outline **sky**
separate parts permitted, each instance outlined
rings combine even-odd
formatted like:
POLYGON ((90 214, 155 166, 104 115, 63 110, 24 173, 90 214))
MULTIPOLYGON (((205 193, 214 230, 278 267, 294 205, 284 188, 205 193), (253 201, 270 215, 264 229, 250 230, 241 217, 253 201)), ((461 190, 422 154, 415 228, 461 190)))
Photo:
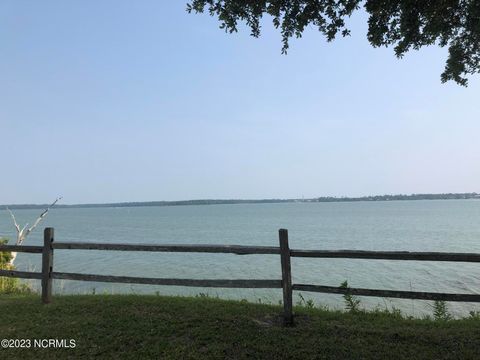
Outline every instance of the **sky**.
POLYGON ((408 53, 403 59, 396 59, 391 48, 372 48, 366 39, 366 15, 360 12, 350 20, 352 36, 328 43, 318 31, 310 27, 301 39, 292 40, 288 55, 281 55, 281 38, 268 19, 264 20, 262 37, 254 39, 244 27, 237 34, 227 34, 218 28, 218 21, 210 16, 187 14, 185 1, 50 1, 2 0, 0 6, 0 204, 47 203, 62 195, 64 204, 156 200, 293 198, 325 196, 358 196, 376 194, 466 192, 480 192, 480 76, 472 77, 468 89, 452 83, 441 84, 440 77, 447 55, 447 49, 431 47, 408 53))

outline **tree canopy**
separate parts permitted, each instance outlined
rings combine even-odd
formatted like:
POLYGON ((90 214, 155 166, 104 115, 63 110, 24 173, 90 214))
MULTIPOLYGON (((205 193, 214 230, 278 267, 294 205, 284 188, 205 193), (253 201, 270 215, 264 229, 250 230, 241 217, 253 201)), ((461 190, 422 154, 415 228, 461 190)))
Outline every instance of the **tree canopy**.
POLYGON ((187 12, 202 13, 206 10, 212 16, 217 16, 222 29, 231 33, 237 31, 238 22, 245 23, 251 30, 251 36, 260 37, 261 29, 260 21, 264 15, 270 15, 276 28, 280 28, 283 44, 281 53, 286 53, 289 46, 289 39, 294 36, 299 38, 308 25, 315 27, 330 41, 334 40, 338 35, 347 36, 351 33, 344 21, 363 6, 369 17, 367 38, 373 47, 393 46, 395 55, 400 58, 411 49, 417 50, 424 46, 430 45, 447 46, 449 54, 441 78, 442 82, 452 80, 465 87, 468 83, 467 76, 480 72, 480 0, 300 0, 191 0, 187 5, 187 12))

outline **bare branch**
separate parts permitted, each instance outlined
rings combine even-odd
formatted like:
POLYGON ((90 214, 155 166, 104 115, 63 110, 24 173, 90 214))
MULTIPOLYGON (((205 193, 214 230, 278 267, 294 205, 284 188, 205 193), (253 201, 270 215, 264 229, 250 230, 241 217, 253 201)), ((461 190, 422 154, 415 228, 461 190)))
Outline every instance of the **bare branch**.
MULTIPOLYGON (((45 209, 37 219, 33 225, 29 228, 26 231, 24 238, 29 235, 29 233, 35 229, 36 227, 43 219, 47 214, 51 207, 52 208, 60 199, 61 201, 62 197, 59 197, 49 206, 45 209)), ((23 243, 23 238, 22 241, 23 243)))
POLYGON ((17 222, 16 221, 15 217, 12 211, 7 207, 6 208, 6 209, 10 214, 13 220, 15 228, 16 228, 18 234, 19 232, 20 234, 20 228, 17 222))
MULTIPOLYGON (((17 236, 16 245, 21 245, 25 239, 36 227, 42 220, 46 216, 48 212, 58 201, 62 199, 62 197, 59 197, 49 206, 43 211, 34 223, 29 229, 28 227, 28 223, 21 229, 17 222, 13 213, 8 207, 6 209, 10 214, 12 218, 17 232, 17 236)), ((9 264, 13 266, 14 260, 16 259, 17 253, 12 251, 12 257, 9 264)))

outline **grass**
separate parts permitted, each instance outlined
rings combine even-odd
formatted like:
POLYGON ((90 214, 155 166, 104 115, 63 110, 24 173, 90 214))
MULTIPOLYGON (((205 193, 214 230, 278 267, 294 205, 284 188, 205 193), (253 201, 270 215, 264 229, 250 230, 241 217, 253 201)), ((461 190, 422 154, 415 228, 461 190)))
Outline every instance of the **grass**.
POLYGON ((203 297, 193 298, 134 295, 85 295, 55 296, 52 304, 42 306, 38 295, 0 295, 0 339, 76 339, 76 348, 60 348, 0 349, 0 358, 20 359, 87 358, 91 357, 137 359, 151 358, 174 359, 224 358, 301 359, 315 358, 374 359, 382 358, 397 359, 413 358, 430 359, 480 359, 480 319, 474 317, 470 319, 443 321, 404 319, 396 313, 380 312, 363 312, 347 313, 307 307, 296 307, 296 326, 291 328, 281 327, 281 306, 258 304, 239 301, 228 301, 203 297))

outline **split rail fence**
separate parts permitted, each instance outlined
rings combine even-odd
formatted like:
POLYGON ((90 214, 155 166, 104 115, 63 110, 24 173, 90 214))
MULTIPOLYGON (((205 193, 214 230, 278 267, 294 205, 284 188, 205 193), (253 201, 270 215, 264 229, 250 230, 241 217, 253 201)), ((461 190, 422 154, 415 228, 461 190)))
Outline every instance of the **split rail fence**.
POLYGON ((307 284, 292 284, 291 257, 368 259, 429 261, 470 262, 480 262, 480 254, 471 253, 385 251, 333 250, 300 250, 290 249, 288 239, 288 231, 284 229, 279 229, 279 247, 264 246, 210 245, 124 244, 110 243, 68 242, 54 242, 54 228, 44 228, 44 246, 10 245, 0 245, 0 252, 21 252, 42 254, 42 272, 30 272, 11 270, 0 270, 0 276, 7 277, 35 279, 41 280, 41 298, 43 303, 50 303, 52 299, 52 283, 54 279, 123 283, 201 287, 232 288, 281 288, 283 292, 284 321, 287 326, 293 324, 293 290, 312 292, 409 299, 453 301, 462 302, 480 302, 480 294, 465 294, 407 291, 336 287, 330 286, 307 284), (53 269, 54 249, 63 250, 98 250, 121 251, 174 252, 217 253, 227 253, 239 255, 264 254, 280 255, 281 279, 189 279, 167 278, 152 278, 121 276, 113 276, 77 273, 55 272, 53 269))

